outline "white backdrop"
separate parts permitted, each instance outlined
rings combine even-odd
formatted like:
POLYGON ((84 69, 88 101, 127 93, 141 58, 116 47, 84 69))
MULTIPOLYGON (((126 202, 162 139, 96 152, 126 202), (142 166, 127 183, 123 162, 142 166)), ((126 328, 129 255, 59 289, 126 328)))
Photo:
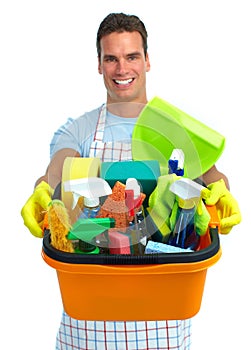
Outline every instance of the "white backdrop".
MULTIPOLYGON (((193 321, 193 350, 251 349, 248 322, 251 311, 250 294, 250 243, 248 201, 250 194, 248 175, 250 169, 248 151, 250 107, 250 37, 251 29, 248 0, 190 0, 145 2, 141 1, 64 0, 10 1, 0 4, 1 62, 0 68, 1 116, 2 123, 1 132, 1 206, 2 228, 0 309, 1 331, 0 347, 5 349, 48 350, 54 349, 55 338, 61 315, 61 301, 55 272, 44 263, 41 257, 41 240, 32 237, 24 226, 20 214, 21 208, 32 191, 35 180, 44 173, 49 160, 49 143, 54 131, 70 117, 77 117, 105 100, 102 76, 98 75, 95 42, 97 29, 100 22, 109 12, 123 12, 136 14, 145 22, 149 35, 149 52, 152 68, 148 75, 148 98, 158 95, 224 134, 227 140, 226 148, 217 165, 229 177, 232 193, 239 202, 243 217, 242 223, 231 231, 229 236, 221 237, 223 256, 217 264, 209 268, 201 310, 193 321)), ((165 302, 164 292, 160 291, 161 296, 165 302)))

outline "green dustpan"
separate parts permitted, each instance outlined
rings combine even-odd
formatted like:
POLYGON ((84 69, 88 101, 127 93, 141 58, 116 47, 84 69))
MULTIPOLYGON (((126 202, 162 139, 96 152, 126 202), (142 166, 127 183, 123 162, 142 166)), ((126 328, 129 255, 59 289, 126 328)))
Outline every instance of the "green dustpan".
POLYGON ((184 174, 187 178, 195 179, 211 168, 219 158, 223 151, 225 144, 225 138, 219 133, 160 98, 155 96, 152 100, 147 103, 139 116, 134 129, 132 137, 132 154, 133 160, 158 160, 160 165, 161 172, 162 176, 168 173, 168 163, 173 149, 182 149, 185 157, 184 174))

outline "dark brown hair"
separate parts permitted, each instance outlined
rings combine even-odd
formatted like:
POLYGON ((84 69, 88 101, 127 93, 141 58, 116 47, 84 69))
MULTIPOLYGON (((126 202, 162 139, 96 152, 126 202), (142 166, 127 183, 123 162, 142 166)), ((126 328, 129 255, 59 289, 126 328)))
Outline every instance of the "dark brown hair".
POLYGON ((145 57, 147 53, 147 32, 144 24, 137 16, 133 15, 129 15, 122 13, 111 13, 103 19, 99 27, 97 34, 96 44, 98 56, 100 60, 101 50, 100 41, 103 36, 116 32, 120 33, 123 32, 132 32, 136 31, 140 33, 143 42, 143 46, 145 57))

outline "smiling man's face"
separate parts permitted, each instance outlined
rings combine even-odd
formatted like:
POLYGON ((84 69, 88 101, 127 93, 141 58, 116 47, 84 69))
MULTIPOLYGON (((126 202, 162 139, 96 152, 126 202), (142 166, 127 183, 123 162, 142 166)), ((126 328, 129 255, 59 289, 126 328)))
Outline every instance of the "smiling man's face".
POLYGON ((100 42, 101 46, 101 54, 98 66, 99 73, 103 75, 104 83, 107 90, 107 103, 130 102, 147 103, 146 92, 146 74, 150 69, 150 64, 148 54, 145 57, 141 35, 136 31, 133 32, 124 32, 120 33, 114 32, 103 37, 100 42))

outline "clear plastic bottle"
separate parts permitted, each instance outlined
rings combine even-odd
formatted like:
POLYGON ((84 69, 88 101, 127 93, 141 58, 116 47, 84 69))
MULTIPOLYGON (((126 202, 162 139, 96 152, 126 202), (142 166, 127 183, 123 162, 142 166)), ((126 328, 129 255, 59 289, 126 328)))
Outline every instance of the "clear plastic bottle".
POLYGON ((195 250, 199 243, 199 237, 196 233, 195 226, 195 216, 196 208, 193 200, 189 200, 185 201, 179 198, 179 204, 176 217, 176 222, 173 231, 170 235, 168 240, 168 244, 185 249, 190 249, 195 250))
MULTIPOLYGON (((82 212, 79 217, 79 219, 90 219, 94 218, 98 215, 100 208, 100 203, 99 198, 93 197, 92 198, 84 197, 84 207, 82 212)), ((95 245, 88 242, 82 241, 80 239, 79 244, 79 252, 86 254, 98 254, 99 252, 99 248, 95 245)))
POLYGON ((80 216, 80 218, 94 218, 98 215, 100 208, 100 203, 99 198, 92 197, 92 198, 85 197, 84 200, 84 207, 82 212, 80 216))
POLYGON ((144 227, 145 229, 144 222, 143 209, 141 201, 141 189, 139 184, 136 178, 128 178, 126 182, 126 191, 133 191, 133 197, 131 198, 131 202, 127 203, 129 208, 129 215, 133 217, 132 221, 129 224, 128 232, 131 237, 132 245, 132 251, 134 255, 140 255, 144 254, 145 247, 146 243, 146 237, 144 227))

